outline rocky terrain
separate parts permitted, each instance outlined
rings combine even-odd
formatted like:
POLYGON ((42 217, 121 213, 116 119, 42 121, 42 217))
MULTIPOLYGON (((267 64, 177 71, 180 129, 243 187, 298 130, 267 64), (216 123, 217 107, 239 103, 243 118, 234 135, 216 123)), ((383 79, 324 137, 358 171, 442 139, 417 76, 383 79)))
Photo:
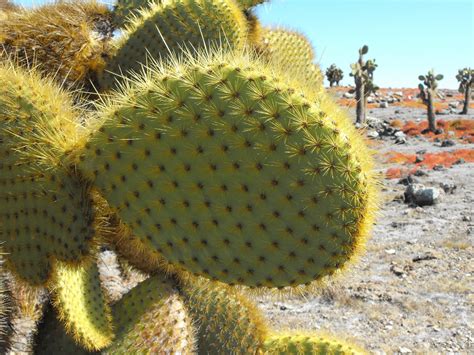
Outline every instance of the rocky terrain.
MULTIPOLYGON (((426 120, 426 110, 416 101, 416 89, 397 90, 383 89, 379 95, 371 98, 368 113, 370 117, 365 131, 375 152, 382 183, 381 208, 373 234, 368 243, 365 254, 342 274, 327 283, 314 294, 267 298, 259 295, 257 302, 274 328, 283 330, 320 331, 348 339, 375 354, 474 354, 474 247, 474 107, 468 116, 459 116, 461 98, 455 91, 443 91, 445 99, 436 103, 440 130, 436 135, 422 133, 426 120)), ((117 266, 115 256, 110 252, 103 252, 101 264, 102 280, 107 283, 110 299, 116 300, 144 276, 132 273, 124 281, 117 266)), ((24 310, 22 318, 16 319, 15 352, 24 353, 31 349, 30 336, 34 328, 34 312, 24 310)), ((348 88, 336 88, 332 91, 342 106, 346 106, 353 117, 354 100, 347 94, 348 88)))

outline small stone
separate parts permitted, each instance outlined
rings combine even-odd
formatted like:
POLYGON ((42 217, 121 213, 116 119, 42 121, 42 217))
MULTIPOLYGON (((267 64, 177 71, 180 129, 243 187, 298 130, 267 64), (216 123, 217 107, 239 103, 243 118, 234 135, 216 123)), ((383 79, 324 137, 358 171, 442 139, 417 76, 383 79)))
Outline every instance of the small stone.
POLYGON ((453 163, 453 165, 457 165, 464 164, 466 163, 465 159, 461 158, 457 160, 453 163))
POLYGON ((419 154, 416 155, 415 163, 420 163, 424 161, 424 156, 419 154))
POLYGON ((399 184, 407 186, 411 184, 418 183, 418 180, 413 177, 412 175, 408 175, 408 176, 399 180, 398 183, 399 184))
POLYGON ((367 137, 374 139, 379 137, 379 133, 378 132, 374 130, 375 131, 370 131, 367 133, 367 137))
POLYGON ((427 150, 425 149, 420 150, 416 151, 416 154, 422 155, 426 154, 427 150))
POLYGON ((469 216, 464 215, 462 218, 462 221, 467 222, 471 222, 472 218, 469 216))
POLYGON ((438 202, 441 197, 443 190, 433 187, 425 187, 424 185, 415 183, 408 185, 405 191, 404 195, 406 203, 410 203, 420 207, 425 206, 429 206, 434 204, 438 202))
POLYGON ((349 99, 353 99, 355 96, 355 94, 347 92, 343 94, 343 97, 349 99))
POLYGON ((399 351, 401 354, 405 354, 412 353, 412 350, 408 348, 404 347, 400 347, 399 350, 399 351))
POLYGON ((403 269, 397 266, 393 265, 392 265, 390 269, 390 271, 394 273, 397 276, 401 276, 405 275, 405 273, 403 269))
POLYGON ((439 164, 438 164, 434 166, 433 169, 435 171, 443 171, 447 169, 443 166, 444 165, 439 164))
POLYGON ((384 101, 385 102, 381 102, 379 105, 379 108, 388 108, 389 106, 388 102, 384 101))
POLYGON ((437 259, 437 258, 433 253, 429 252, 426 253, 422 255, 417 256, 412 259, 413 262, 418 262, 422 261, 431 260, 437 259))
POLYGON ((393 249, 387 249, 386 248, 385 253, 391 255, 393 255, 397 252, 393 249))
POLYGON ((415 171, 413 175, 419 177, 426 176, 429 174, 425 171, 420 169, 420 170, 415 171))
POLYGON ((395 143, 396 144, 405 144, 407 143, 407 139, 404 137, 398 137, 400 138, 396 138, 395 143))
POLYGON ((453 183, 440 183, 440 187, 443 189, 446 194, 453 194, 456 189, 457 189, 457 185, 456 185, 453 183))
POLYGON ((452 140, 448 139, 443 141, 442 140, 441 147, 451 147, 455 145, 456 143, 452 140))

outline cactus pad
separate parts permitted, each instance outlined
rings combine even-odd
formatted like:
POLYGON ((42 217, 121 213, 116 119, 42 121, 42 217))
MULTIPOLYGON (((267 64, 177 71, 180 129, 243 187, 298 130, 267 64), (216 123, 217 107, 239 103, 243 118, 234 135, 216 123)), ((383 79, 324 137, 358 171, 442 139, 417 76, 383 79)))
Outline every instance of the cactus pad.
POLYGON ((170 52, 177 53, 184 47, 200 48, 216 42, 229 45, 236 48, 242 48, 247 38, 247 24, 244 14, 233 0, 165 0, 160 4, 151 2, 148 9, 141 11, 140 15, 133 19, 116 45, 116 52, 108 65, 99 78, 101 89, 105 90, 115 87, 117 78, 114 73, 126 73, 131 70, 139 71, 142 65, 146 63, 148 57, 156 59, 168 57, 170 52))
POLYGON ((92 262, 80 267, 72 266, 57 262, 53 279, 51 284, 54 300, 53 304, 68 334, 72 335, 76 342, 88 350, 99 350, 109 345, 114 337, 112 329, 111 312, 108 305, 106 304, 105 295, 100 284, 99 272, 96 263, 92 262))
POLYGON ((65 81, 71 84, 79 82, 85 83, 88 78, 105 65, 103 57, 108 53, 107 42, 94 32, 95 20, 108 17, 108 11, 106 6, 94 0, 61 2, 56 4, 49 4, 33 9, 27 9, 11 13, 0 25, 0 45, 5 50, 0 52, 0 59, 4 56, 14 56, 26 63, 32 63, 39 65, 41 69, 50 75, 55 75, 59 82, 65 81))
POLYGON ((113 312, 117 337, 113 344, 102 353, 107 354, 130 354, 147 353, 151 354, 164 353, 176 353, 189 354, 194 353, 194 331, 189 317, 179 294, 174 290, 173 283, 157 275, 144 281, 129 292, 113 307, 113 312))
POLYGON ((0 222, 2 226, 0 233, 0 239, 5 240, 5 246, 7 265, 21 278, 35 285, 44 284, 50 275, 52 260, 57 259, 70 262, 78 262, 88 251, 88 245, 94 234, 93 222, 94 218, 88 194, 88 185, 83 183, 79 175, 61 159, 80 139, 76 117, 70 98, 49 80, 43 79, 33 73, 26 73, 10 64, 0 64, 0 166, 0 222))
POLYGON ((272 335, 267 338, 262 349, 263 354, 272 355, 361 355, 366 353, 350 345, 345 344, 339 341, 316 335, 288 335, 282 334, 280 335, 272 335))
POLYGON ((321 85, 323 78, 322 74, 318 66, 314 64, 315 58, 314 50, 309 40, 302 34, 284 29, 276 29, 264 28, 262 32, 261 36, 256 38, 260 42, 254 42, 259 50, 266 57, 276 64, 282 66, 285 70, 289 70, 294 75, 302 76, 306 81, 312 85, 321 85))
POLYGON ((250 9, 250 8, 258 5, 268 1, 269 0, 237 0, 237 1, 242 8, 245 9, 250 9))
POLYGON ((123 221, 150 250, 158 251, 174 265, 200 275, 232 284, 275 287, 305 284, 335 271, 360 249, 366 229, 370 223, 374 197, 370 155, 344 115, 321 94, 307 90, 308 98, 304 98, 298 86, 286 83, 285 76, 271 70, 252 56, 221 54, 182 64, 172 62, 152 69, 147 76, 111 99, 98 114, 101 121, 78 157, 78 167, 98 188, 123 221))
POLYGON ((129 21, 133 15, 138 15, 140 9, 145 8, 151 1, 159 3, 159 0, 118 0, 114 6, 113 17, 113 21, 116 26, 121 27, 125 25, 129 21))
POLYGON ((200 354, 255 354, 264 342, 267 330, 261 312, 254 305, 235 290, 223 285, 219 285, 195 278, 191 278, 180 287, 180 291, 184 298, 186 306, 198 329, 198 349, 200 354))

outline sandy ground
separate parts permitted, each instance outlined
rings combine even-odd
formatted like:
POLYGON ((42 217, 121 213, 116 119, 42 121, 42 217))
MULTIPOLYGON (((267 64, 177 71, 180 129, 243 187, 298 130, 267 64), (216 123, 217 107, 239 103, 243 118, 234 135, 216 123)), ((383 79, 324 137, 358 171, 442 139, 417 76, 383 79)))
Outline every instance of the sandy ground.
MULTIPOLYGON (((456 185, 454 192, 445 195, 437 205, 425 207, 412 207, 404 203, 402 198, 405 187, 398 183, 398 179, 383 179, 381 209, 372 237, 368 243, 366 252, 355 265, 312 296, 294 296, 281 300, 257 299, 257 303, 266 315, 272 327, 277 330, 322 331, 351 341, 375 354, 417 353, 422 354, 474 354, 473 308, 474 300, 474 250, 473 246, 474 230, 474 163, 465 163, 437 171, 429 170, 426 175, 415 178, 426 186, 439 187, 441 183, 456 185)), ((453 147, 445 147, 424 137, 408 137, 406 144, 396 145, 392 138, 374 139, 372 143, 377 152, 378 168, 383 175, 388 168, 398 165, 386 162, 386 153, 392 151, 412 153, 424 150, 428 152, 448 152, 463 148, 473 150, 474 144, 463 144, 457 140, 453 147)), ((421 121, 426 120, 425 111, 419 108, 406 107, 370 108, 368 115, 384 120, 421 121)), ((123 285, 120 280, 120 272, 113 268, 114 256, 107 255, 102 268, 108 270, 107 285, 111 299, 117 299, 121 293, 133 286, 136 280, 123 285)), ((34 323, 27 317, 15 320, 18 333, 14 340, 17 353, 28 352, 31 348, 27 338, 34 328, 34 323)), ((467 119, 474 120, 474 113, 467 117, 454 114, 439 116, 445 120, 467 119)))

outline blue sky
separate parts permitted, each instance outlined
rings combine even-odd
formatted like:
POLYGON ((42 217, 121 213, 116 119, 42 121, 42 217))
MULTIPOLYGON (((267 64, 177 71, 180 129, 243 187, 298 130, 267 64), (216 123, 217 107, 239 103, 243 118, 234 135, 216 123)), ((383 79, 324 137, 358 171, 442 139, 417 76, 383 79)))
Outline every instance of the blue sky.
MULTIPOLYGON (((374 76, 375 83, 383 87, 414 87, 418 85, 417 77, 432 68, 438 73, 444 74, 445 79, 440 83, 440 87, 457 88, 455 77, 457 69, 468 66, 474 67, 474 0, 274 0, 269 4, 261 6, 256 10, 265 25, 284 26, 304 33, 311 39, 317 54, 317 60, 323 69, 334 62, 345 71, 344 84, 353 83, 348 74, 349 64, 357 59, 357 51, 364 43, 369 46, 368 58, 375 58, 379 65, 374 76)), ((45 3, 41 0, 17 0, 16 3, 27 5, 45 3)), ((112 0, 105 1, 112 4, 112 0)))

